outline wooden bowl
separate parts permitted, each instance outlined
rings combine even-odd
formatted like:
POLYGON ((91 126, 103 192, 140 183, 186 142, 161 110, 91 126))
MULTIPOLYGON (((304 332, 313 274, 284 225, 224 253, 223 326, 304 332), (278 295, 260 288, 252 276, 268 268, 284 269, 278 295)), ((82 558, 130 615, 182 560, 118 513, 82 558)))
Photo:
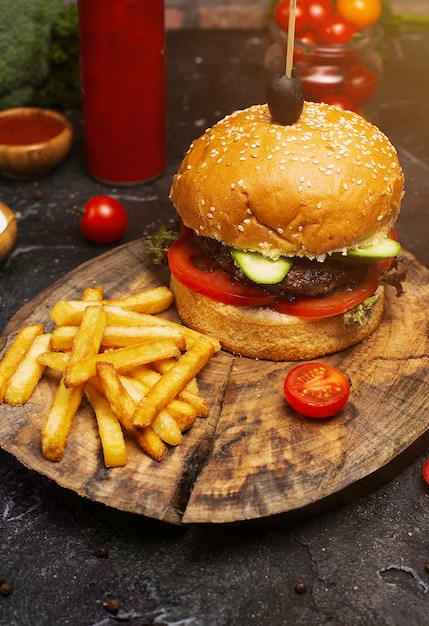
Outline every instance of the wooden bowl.
POLYGON ((33 180, 45 176, 64 159, 71 147, 73 136, 73 127, 70 121, 63 115, 53 110, 27 107, 19 107, 0 112, 0 172, 6 177, 17 180, 33 180))

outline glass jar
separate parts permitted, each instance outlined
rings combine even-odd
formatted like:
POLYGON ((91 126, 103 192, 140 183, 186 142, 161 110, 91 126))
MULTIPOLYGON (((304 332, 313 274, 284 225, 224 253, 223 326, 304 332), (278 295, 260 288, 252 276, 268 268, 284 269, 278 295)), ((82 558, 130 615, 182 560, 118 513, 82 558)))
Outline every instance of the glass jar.
MULTIPOLYGON (((324 45, 295 40, 293 65, 303 86, 305 100, 330 103, 345 109, 350 109, 363 115, 371 121, 376 121, 377 102, 376 98, 382 76, 383 65, 381 57, 377 49, 383 37, 383 31, 378 24, 369 29, 357 33, 349 44, 340 44, 324 45)), ((284 72, 287 42, 287 33, 272 22, 270 30, 274 41, 265 54, 265 65, 270 74, 284 72)))

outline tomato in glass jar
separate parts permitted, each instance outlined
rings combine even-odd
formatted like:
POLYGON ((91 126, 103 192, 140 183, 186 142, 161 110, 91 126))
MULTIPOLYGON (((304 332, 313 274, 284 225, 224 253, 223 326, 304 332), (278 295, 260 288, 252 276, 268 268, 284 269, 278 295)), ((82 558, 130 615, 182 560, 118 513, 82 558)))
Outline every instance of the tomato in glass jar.
POLYGON ((353 104, 358 106, 368 101, 374 96, 378 86, 378 81, 376 73, 364 65, 359 65, 354 67, 348 72, 344 78, 342 89, 345 96, 349 98, 353 104))

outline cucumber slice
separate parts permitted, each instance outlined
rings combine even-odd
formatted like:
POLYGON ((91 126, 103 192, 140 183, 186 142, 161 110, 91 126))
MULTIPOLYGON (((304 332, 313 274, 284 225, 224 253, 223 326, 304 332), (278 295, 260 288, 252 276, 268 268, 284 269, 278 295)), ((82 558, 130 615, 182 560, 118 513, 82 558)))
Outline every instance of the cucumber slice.
POLYGON ((252 252, 235 249, 231 249, 231 254, 238 266, 249 279, 258 284, 277 284, 283 280, 294 262, 282 256, 277 260, 273 260, 257 252, 252 252))
POLYGON ((401 252, 401 245, 394 239, 386 237, 382 242, 347 251, 347 257, 351 257, 356 259, 360 259, 370 261, 375 261, 395 257, 401 252))

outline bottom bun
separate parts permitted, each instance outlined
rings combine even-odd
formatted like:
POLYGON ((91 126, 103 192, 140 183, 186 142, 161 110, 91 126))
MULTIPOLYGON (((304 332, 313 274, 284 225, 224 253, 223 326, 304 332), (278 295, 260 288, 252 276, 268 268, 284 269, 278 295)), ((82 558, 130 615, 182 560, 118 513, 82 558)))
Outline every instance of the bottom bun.
POLYGON ((193 329, 212 336, 220 341, 222 348, 232 353, 248 357, 277 361, 282 360, 306 360, 337 352, 358 343, 371 335, 380 323, 382 317, 384 304, 384 286, 379 287, 379 298, 369 311, 363 323, 354 323, 344 326, 344 314, 323 318, 300 318, 278 313, 270 309, 262 307, 241 307, 223 304, 191 291, 171 275, 170 287, 175 297, 176 309, 183 323, 193 329))

